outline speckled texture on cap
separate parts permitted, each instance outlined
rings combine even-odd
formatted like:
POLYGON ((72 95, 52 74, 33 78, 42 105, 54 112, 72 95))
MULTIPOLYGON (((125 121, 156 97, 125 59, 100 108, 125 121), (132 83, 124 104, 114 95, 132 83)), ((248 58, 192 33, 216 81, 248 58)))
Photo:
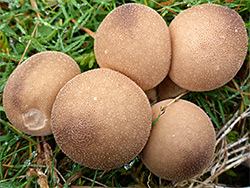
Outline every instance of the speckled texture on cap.
POLYGON ((172 46, 172 63, 169 75, 174 82, 181 87, 193 91, 206 91, 215 89, 222 86, 231 80, 236 74, 242 65, 246 56, 248 43, 247 32, 243 21, 239 14, 235 12, 235 11, 223 6, 211 4, 203 4, 185 10, 178 15, 171 23, 169 28, 170 30, 172 46))
POLYGON ((76 62, 69 56, 60 52, 50 51, 38 53, 30 57, 15 69, 9 78, 4 89, 3 98, 3 106, 8 119, 17 129, 27 134, 38 136, 42 136, 52 134, 50 120, 53 103, 61 87, 68 81, 81 72, 76 62))
POLYGON ((157 87, 157 94, 159 101, 163 100, 177 97, 177 96, 186 91, 186 89, 184 89, 175 84, 169 77, 168 75, 157 87))
POLYGON ((99 66, 114 69, 126 75, 137 83, 144 91, 153 88, 163 80, 169 71, 171 54, 171 45, 169 31, 168 27, 162 17, 154 10, 144 5, 134 3, 130 3, 121 6, 115 9, 107 15, 98 28, 94 44, 95 55, 99 66))
MULTIPOLYGON (((188 179, 202 172, 210 163, 213 157, 215 148, 215 132, 212 124, 209 118, 204 111, 194 104, 184 100, 179 100, 171 104, 167 107, 165 113, 163 113, 153 127, 147 144, 141 154, 142 161, 151 172, 164 179, 178 181, 188 179)), ((173 100, 170 99, 159 102, 152 106, 153 116, 153 121, 157 118, 160 112, 161 107, 164 107, 173 100)))
POLYGON ((95 169, 99 169, 103 170, 116 168, 120 167, 134 159, 140 153, 147 141, 151 130, 152 114, 151 108, 148 100, 145 94, 138 85, 135 84, 132 80, 120 73, 106 68, 101 68, 88 71, 77 76, 66 84, 59 93, 55 101, 52 112, 52 130, 57 143, 64 153, 79 164, 95 169))

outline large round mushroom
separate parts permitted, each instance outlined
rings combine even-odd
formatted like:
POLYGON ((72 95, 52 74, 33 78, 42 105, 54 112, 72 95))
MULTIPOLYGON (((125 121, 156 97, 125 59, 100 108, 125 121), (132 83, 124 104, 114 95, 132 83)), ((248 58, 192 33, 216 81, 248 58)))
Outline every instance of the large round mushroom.
POLYGON ((168 27, 162 17, 154 10, 144 5, 134 3, 130 3, 121 6, 115 9, 106 16, 97 30, 94 46, 95 54, 98 65, 102 68, 110 68, 126 75, 138 84, 144 91, 152 88, 159 84, 166 76, 169 70, 171 54, 171 45, 169 31, 168 27))
POLYGON ((234 77, 242 65, 247 53, 248 40, 246 28, 242 19, 238 13, 224 6, 212 4, 203 4, 185 10, 175 17, 175 18, 171 23, 169 28, 170 30, 172 46, 172 60, 171 69, 169 73, 171 80, 181 87, 188 90, 195 91, 206 91, 218 88, 224 85, 234 77))
POLYGON ((52 134, 51 127, 51 110, 56 96, 63 85, 68 81, 81 72, 76 62, 69 56, 60 52, 52 51, 45 52, 41 52, 30 57, 15 69, 9 78, 4 89, 3 96, 3 106, 8 119, 17 129, 27 134, 38 136, 43 136, 52 134))
POLYGON ((156 175, 164 179, 178 181, 188 179, 202 172, 210 163, 213 157, 215 148, 215 132, 212 124, 208 116, 201 108, 190 102, 183 100, 179 100, 169 105, 172 99, 168 99, 157 103, 152 106, 153 116, 153 120, 156 120, 164 107, 166 107, 165 111, 157 120, 153 127, 147 144, 141 154, 142 161, 149 170, 156 175))
POLYGON ((145 94, 138 85, 134 83, 131 79, 120 73, 106 68, 101 68, 88 71, 77 76, 67 83, 60 91, 55 101, 52 112, 52 130, 57 143, 64 153, 79 164, 95 169, 99 169, 103 170, 116 168, 120 167, 134 159, 140 153, 147 141, 151 130, 152 112, 149 102, 145 94))

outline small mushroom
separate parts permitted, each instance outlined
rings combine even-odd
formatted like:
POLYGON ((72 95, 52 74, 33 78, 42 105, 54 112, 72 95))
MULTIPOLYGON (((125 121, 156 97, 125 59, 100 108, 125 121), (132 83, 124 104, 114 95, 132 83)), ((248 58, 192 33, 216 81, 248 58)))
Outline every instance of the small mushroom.
POLYGON ((175 18, 171 23, 169 28, 170 30, 172 46, 172 61, 171 68, 169 75, 173 82, 181 87, 191 91, 206 91, 218 88, 224 85, 234 77, 241 67, 247 54, 248 40, 246 28, 242 19, 238 13, 224 6, 212 4, 203 4, 185 10, 175 17, 175 18))
POLYGON ((162 17, 154 10, 144 5, 134 3, 130 3, 121 6, 115 9, 107 15, 100 25, 97 31, 94 46, 95 54, 98 65, 102 68, 110 68, 126 75, 134 81, 145 91, 154 87, 160 83, 166 76, 169 70, 171 54, 171 47, 170 36, 168 27, 162 17))
POLYGON ((158 97, 157 96, 157 92, 156 88, 152 88, 152 89, 145 91, 145 93, 147 96, 150 102, 151 103, 155 103, 156 102, 158 97))
POLYGON ((41 136, 52 134, 51 127, 51 112, 54 100, 61 87, 68 81, 81 72, 76 62, 69 56, 60 52, 52 51, 38 53, 30 57, 15 69, 9 78, 4 89, 3 96, 3 106, 8 119, 16 128, 25 133, 30 135, 41 136))
POLYGON ((152 106, 153 120, 157 118, 160 113, 162 108, 166 107, 165 111, 157 120, 152 129, 151 134, 147 143, 141 154, 142 161, 149 170, 156 175, 164 179, 178 181, 191 178, 200 173, 209 165, 214 155, 215 145, 216 140, 215 137, 215 131, 209 118, 205 112, 193 103, 183 100, 179 100, 167 106, 173 100, 169 99, 157 103, 152 106))
POLYGON ((67 83, 60 91, 56 98, 52 112, 52 130, 56 141, 58 145, 66 155, 76 162, 90 168, 104 170, 121 167, 135 158, 141 151, 147 142, 151 129, 152 113, 150 105, 146 95, 137 84, 123 74, 113 70, 104 68, 87 71, 77 76, 67 83))
POLYGON ((175 84, 168 76, 157 86, 157 94, 160 102, 162 100, 178 97, 177 96, 186 91, 186 89, 184 89, 175 84))

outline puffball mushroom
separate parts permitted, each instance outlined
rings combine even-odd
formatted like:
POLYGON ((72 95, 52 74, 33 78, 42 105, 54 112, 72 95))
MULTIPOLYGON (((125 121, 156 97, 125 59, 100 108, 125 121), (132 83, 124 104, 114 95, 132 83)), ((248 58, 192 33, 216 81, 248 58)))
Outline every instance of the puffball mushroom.
POLYGON ((182 88, 177 85, 167 76, 157 87, 157 94, 159 97, 159 101, 172 98, 176 97, 182 93, 186 91, 186 90, 182 88))
POLYGON ((247 52, 248 41, 247 32, 243 21, 239 14, 233 10, 223 6, 212 4, 203 4, 185 10, 175 17, 175 18, 171 23, 169 28, 170 30, 172 46, 172 61, 171 68, 169 75, 173 82, 174 82, 181 87, 193 91, 206 91, 218 88, 224 85, 234 77, 242 65, 246 56, 247 52))
POLYGON ((150 104, 145 94, 138 85, 134 83, 131 79, 120 73, 106 68, 101 68, 88 71, 77 76, 67 83, 60 91, 56 98, 52 112, 52 130, 56 141, 58 145, 66 155, 76 162, 90 168, 103 170, 112 169, 120 167, 134 159, 140 153, 147 141, 151 130, 152 114, 150 104))
POLYGON ((144 91, 151 89, 160 83, 166 76, 169 70, 171 54, 171 47, 170 36, 168 27, 162 17, 154 10, 144 5, 133 3, 129 3, 116 8, 107 15, 100 25, 97 31, 94 43, 94 49, 97 62, 101 68, 109 68, 118 71, 127 76, 137 83, 144 91))
POLYGON ((215 148, 215 132, 212 124, 209 118, 204 111, 193 103, 183 100, 179 100, 167 106, 172 100, 171 98, 157 103, 152 106, 153 120, 157 118, 160 113, 162 108, 166 107, 165 111, 156 122, 153 127, 148 142, 143 150, 141 154, 142 161, 149 170, 156 175, 164 179, 178 181, 190 178, 202 172, 210 163, 213 157, 215 148))
POLYGON ((56 96, 63 85, 68 81, 81 72, 76 62, 69 56, 60 52, 52 51, 38 53, 30 57, 15 69, 9 78, 4 89, 3 96, 3 106, 8 119, 16 128, 25 133, 30 135, 41 136, 52 134, 51 127, 51 110, 56 96))

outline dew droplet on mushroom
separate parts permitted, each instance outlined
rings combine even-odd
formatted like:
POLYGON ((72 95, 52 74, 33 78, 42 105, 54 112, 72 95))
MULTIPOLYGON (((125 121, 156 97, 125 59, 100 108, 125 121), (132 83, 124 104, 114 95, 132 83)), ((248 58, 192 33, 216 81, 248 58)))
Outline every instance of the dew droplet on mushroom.
POLYGON ((38 136, 44 136, 52 134, 51 127, 51 112, 54 101, 58 92, 65 83, 77 75, 81 73, 80 69, 76 62, 69 56, 63 53, 54 51, 47 51, 38 53, 30 57, 21 64, 13 71, 8 80, 4 89, 3 96, 3 106, 8 119, 15 127, 26 134, 38 136))

